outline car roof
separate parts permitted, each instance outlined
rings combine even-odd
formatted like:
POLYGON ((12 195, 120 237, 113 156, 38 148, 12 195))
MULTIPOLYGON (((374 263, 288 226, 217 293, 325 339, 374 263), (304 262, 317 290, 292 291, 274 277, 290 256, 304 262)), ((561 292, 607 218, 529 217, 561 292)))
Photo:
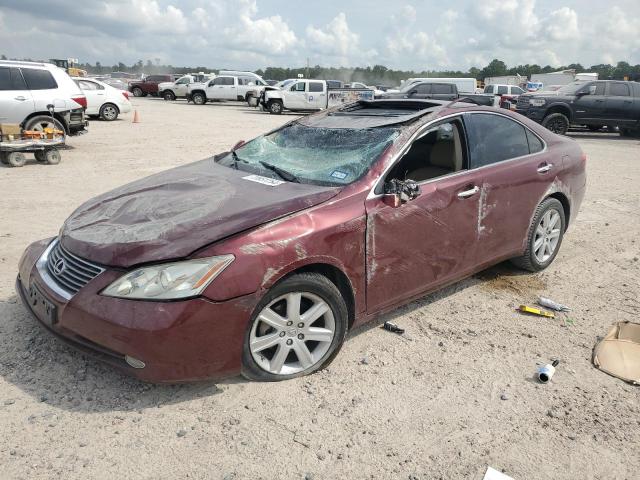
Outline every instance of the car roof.
POLYGON ((11 60, 0 60, 0 66, 15 66, 34 67, 38 67, 50 69, 51 68, 58 68, 52 64, 40 62, 19 61, 11 60))

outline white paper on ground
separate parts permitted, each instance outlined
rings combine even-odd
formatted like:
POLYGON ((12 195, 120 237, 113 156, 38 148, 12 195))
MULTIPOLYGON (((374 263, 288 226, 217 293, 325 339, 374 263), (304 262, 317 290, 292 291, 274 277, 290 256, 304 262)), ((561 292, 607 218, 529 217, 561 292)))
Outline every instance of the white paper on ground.
POLYGON ((491 467, 487 467, 487 470, 484 477, 483 476, 483 480, 513 480, 513 478, 508 476, 503 473, 496 470, 491 467))

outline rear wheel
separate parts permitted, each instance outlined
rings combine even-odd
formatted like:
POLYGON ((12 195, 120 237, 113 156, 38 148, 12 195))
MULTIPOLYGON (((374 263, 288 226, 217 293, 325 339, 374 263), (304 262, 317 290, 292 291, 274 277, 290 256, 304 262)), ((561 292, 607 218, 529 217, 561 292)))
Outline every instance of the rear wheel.
POLYGON ((168 90, 163 93, 163 97, 165 101, 174 101, 176 98, 175 94, 172 91, 168 90))
POLYGON ((204 105, 206 102, 206 98, 205 94, 200 92, 195 92, 197 93, 192 94, 192 101, 197 105, 204 105))
POLYGON ((132 90, 133 95, 136 97, 141 97, 145 94, 144 93, 141 88, 137 87, 134 87, 132 90))
POLYGON ((553 113, 543 118, 542 125, 554 133, 561 135, 565 135, 569 127, 570 123, 568 118, 564 114, 560 113, 553 113))
POLYGON ((554 198, 547 198, 537 208, 528 234, 527 245, 524 255, 518 258, 512 259, 512 263, 523 269, 534 272, 542 270, 546 268, 553 262, 560 248, 566 226, 566 220, 563 206, 560 201, 554 198))
POLYGON ((24 154, 20 152, 12 152, 7 155, 7 160, 9 165, 13 167, 20 167, 24 166, 26 162, 26 158, 24 154))
POLYGON ((273 100, 269 102, 268 109, 271 114, 281 114, 283 109, 283 106, 281 101, 277 100, 273 100))
POLYGON ((32 118, 25 122, 24 130, 30 130, 45 133, 45 129, 58 130, 62 132, 62 136, 65 137, 66 133, 64 126, 59 120, 53 117, 46 115, 39 115, 32 118))
POLYGON ((119 114, 119 111, 116 105, 109 103, 105 103, 100 109, 99 114, 100 118, 106 121, 113 121, 117 119, 119 114))
POLYGON ((243 349, 243 367, 242 374, 249 379, 261 381, 279 381, 309 374, 324 367, 334 358, 343 342, 348 327, 348 314, 345 301, 337 287, 324 276, 314 273, 295 274, 275 285, 265 296, 257 306, 247 329, 243 349))

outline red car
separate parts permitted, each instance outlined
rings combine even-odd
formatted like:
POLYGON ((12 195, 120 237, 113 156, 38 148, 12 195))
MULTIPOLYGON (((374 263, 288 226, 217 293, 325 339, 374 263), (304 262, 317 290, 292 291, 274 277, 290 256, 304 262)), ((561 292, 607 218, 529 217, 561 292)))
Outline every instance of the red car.
POLYGON ((30 244, 20 262, 17 289, 25 305, 48 330, 77 347, 93 353, 145 381, 172 382, 242 374, 254 380, 283 380, 322 369, 336 355, 348 330, 402 304, 507 259, 530 272, 544 269, 555 259, 569 223, 574 220, 585 192, 585 156, 574 140, 559 136, 516 113, 464 103, 421 100, 377 100, 353 103, 296 120, 218 156, 148 177, 87 201, 66 220, 58 237, 30 244))
POLYGON ((155 96, 159 95, 159 84, 165 82, 173 82, 175 79, 175 75, 163 74, 161 75, 151 75, 139 81, 133 81, 129 83, 128 90, 136 97, 141 97, 146 96, 149 94, 155 96))

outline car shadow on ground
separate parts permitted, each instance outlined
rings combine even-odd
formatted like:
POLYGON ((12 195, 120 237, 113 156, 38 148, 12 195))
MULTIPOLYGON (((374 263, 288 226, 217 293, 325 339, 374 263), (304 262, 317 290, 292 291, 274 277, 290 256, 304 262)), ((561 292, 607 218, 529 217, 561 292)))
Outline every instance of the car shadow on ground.
MULTIPOLYGON (((0 302, 0 318, 4 319, 0 331, 4 344, 0 357, 0 376, 7 382, 14 385, 41 403, 64 410, 91 413, 110 411, 137 411, 149 408, 179 403, 218 394, 223 391, 220 386, 247 382, 243 378, 237 377, 218 382, 208 381, 187 384, 157 385, 141 382, 72 348, 51 335, 31 316, 15 295, 0 302)), ((539 277, 524 273, 506 264, 501 264, 400 307, 352 330, 347 337, 347 341, 374 328, 378 328, 386 321, 393 321, 400 317, 480 283, 491 289, 513 288, 517 291, 519 282, 529 282, 539 277)), ((412 325, 403 325, 409 334, 412 325)), ((3 402, 15 400, 11 398, 1 398, 3 402)))

